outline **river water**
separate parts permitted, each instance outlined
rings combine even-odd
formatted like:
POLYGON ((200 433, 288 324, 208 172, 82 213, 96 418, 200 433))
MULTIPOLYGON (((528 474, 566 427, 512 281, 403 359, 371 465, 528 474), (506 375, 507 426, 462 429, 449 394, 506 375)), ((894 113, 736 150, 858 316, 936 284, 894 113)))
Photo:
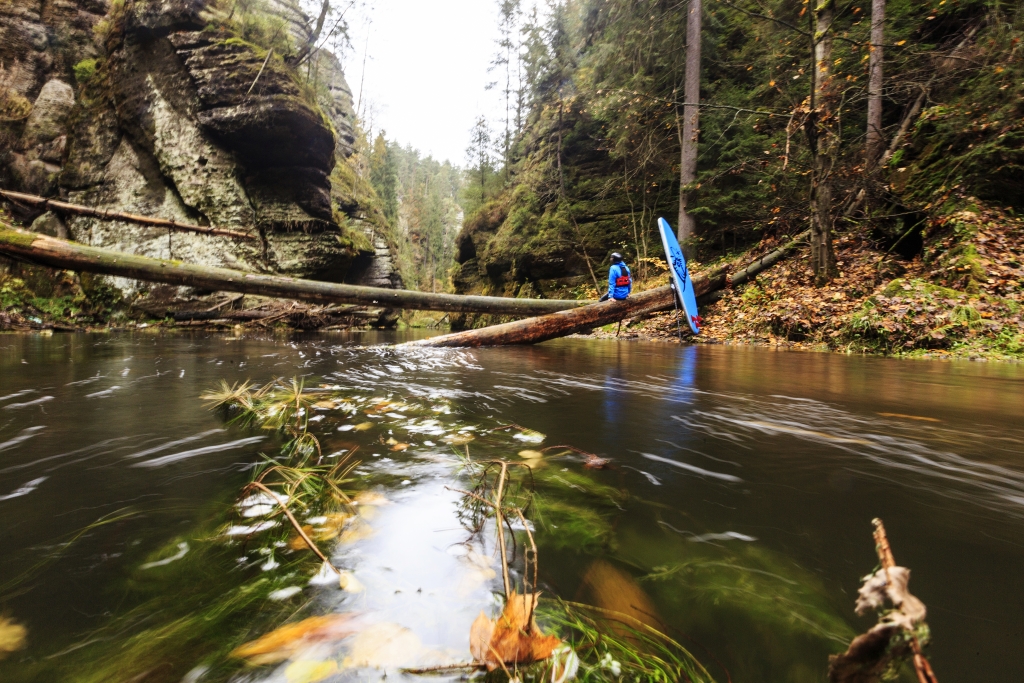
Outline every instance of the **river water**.
POLYGON ((317 659, 335 668, 302 674, 296 661, 240 670, 216 664, 215 641, 238 644, 303 613, 356 613, 362 633, 402 633, 392 644, 422 661, 467 659, 469 625, 480 610, 492 610, 501 584, 491 546, 469 543, 457 516, 460 454, 523 461, 518 452, 565 444, 612 460, 605 470, 586 469, 575 452, 552 448, 550 457, 530 459, 549 496, 547 522, 537 525, 541 586, 548 594, 611 606, 622 592, 646 595, 660 622, 720 681, 822 681, 829 656, 875 622, 852 611, 860 577, 876 566, 871 519, 884 519, 897 562, 912 569, 911 590, 926 603, 933 640, 928 652, 940 680, 1013 680, 1024 674, 1024 580, 1024 366, 914 361, 724 347, 700 347, 574 339, 527 348, 405 351, 384 346, 397 336, 369 332, 284 338, 134 335, 5 335, 0 341, 0 617, 24 627, 24 643, 0 661, 0 681, 348 680, 357 670, 364 680, 396 675, 394 654, 373 653, 382 669, 359 669, 352 638, 317 659), (255 464, 281 446, 274 432, 229 423, 197 398, 221 380, 264 382, 292 376, 370 404, 390 396, 395 410, 362 417, 325 411, 314 419, 323 451, 331 457, 359 446, 355 487, 382 493, 390 505, 363 505, 365 533, 343 536, 331 556, 363 584, 360 593, 307 584, 316 567, 285 562, 291 549, 256 548, 223 531, 239 522, 231 507, 255 464), (224 602, 241 585, 264 586, 242 601, 224 602), (386 439, 410 444, 408 450, 393 450, 386 439), (411 417, 421 407, 435 418, 411 417))

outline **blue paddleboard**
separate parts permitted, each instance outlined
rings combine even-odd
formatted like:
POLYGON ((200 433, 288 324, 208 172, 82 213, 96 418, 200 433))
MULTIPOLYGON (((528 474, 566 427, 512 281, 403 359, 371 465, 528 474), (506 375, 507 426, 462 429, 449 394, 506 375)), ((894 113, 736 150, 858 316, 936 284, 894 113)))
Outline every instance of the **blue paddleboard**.
POLYGON ((663 218, 658 218, 658 224, 663 244, 670 267, 671 276, 675 285, 676 291, 681 302, 690 327, 694 334, 699 334, 701 321, 698 312, 697 304, 691 279, 687 268, 686 261, 676 237, 667 221, 663 218))

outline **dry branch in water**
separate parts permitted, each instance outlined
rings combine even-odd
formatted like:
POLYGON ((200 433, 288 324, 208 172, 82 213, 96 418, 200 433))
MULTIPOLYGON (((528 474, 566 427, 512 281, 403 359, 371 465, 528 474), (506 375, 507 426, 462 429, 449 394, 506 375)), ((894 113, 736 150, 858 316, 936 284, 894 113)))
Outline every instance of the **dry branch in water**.
MULTIPOLYGON (((483 611, 477 616, 470 629, 470 650, 476 664, 491 671, 501 668, 508 672, 507 666, 515 667, 549 659, 562 640, 557 636, 544 634, 537 625, 534 617, 540 593, 535 589, 538 579, 537 546, 523 511, 518 507, 506 507, 504 503, 509 483, 509 468, 515 466, 529 468, 526 464, 498 460, 487 463, 499 468, 491 499, 473 492, 452 489, 494 511, 506 601, 501 615, 492 620, 483 611), (510 516, 515 516, 524 527, 530 546, 524 554, 523 594, 513 588, 509 572, 505 533, 510 516)), ((482 485, 481 493, 486 492, 486 468, 482 485)), ((508 425, 497 429, 506 429, 517 425, 508 425)))
POLYGON ((314 553, 337 574, 340 576, 341 572, 336 568, 304 531, 301 524, 297 521, 283 500, 272 490, 260 482, 253 482, 243 490, 243 495, 247 493, 249 488, 256 488, 270 496, 280 507, 299 536, 314 553))

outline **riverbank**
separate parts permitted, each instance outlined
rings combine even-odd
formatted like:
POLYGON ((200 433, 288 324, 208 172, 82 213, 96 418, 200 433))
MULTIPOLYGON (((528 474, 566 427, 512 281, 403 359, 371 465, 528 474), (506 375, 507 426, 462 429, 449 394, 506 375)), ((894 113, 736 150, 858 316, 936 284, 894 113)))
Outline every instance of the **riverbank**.
MULTIPOLYGON (((821 351, 915 357, 1024 361, 1024 220, 1006 212, 973 204, 970 208, 931 218, 922 233, 903 241, 919 240, 914 254, 900 253, 901 243, 887 245, 866 225, 836 235, 838 276, 825 287, 815 287, 808 267, 808 246, 796 251, 791 257, 746 284, 725 291, 719 300, 702 308, 703 333, 695 339, 684 332, 683 339, 703 343, 748 344, 821 351)), ((0 270, 0 331, 89 331, 124 328, 325 330, 391 326, 438 327, 446 316, 408 313, 400 321, 395 311, 344 306, 321 306, 249 296, 214 294, 178 300, 173 289, 156 287, 144 296, 129 301, 101 278, 10 262, 5 271, 0 270)), ((594 330, 594 335, 653 341, 677 341, 676 313, 667 311, 594 330)), ((779 246, 779 239, 771 239, 726 261, 693 265, 694 272, 708 272, 727 265, 732 272, 779 246)), ((667 272, 638 284, 637 291, 667 284, 667 272)))
MULTIPOLYGON (((926 227, 922 252, 909 259, 877 242, 868 228, 859 228, 836 236, 836 249, 839 274, 829 285, 817 288, 807 267, 809 247, 796 251, 791 258, 758 276, 753 282, 727 291, 720 300, 702 308, 703 330, 695 339, 684 330, 683 340, 701 343, 750 344, 809 350, 896 356, 1024 361, 1024 269, 1024 220, 995 209, 974 208, 933 220, 926 227)), ((667 312, 630 321, 596 330, 595 335, 659 341, 677 340, 675 312, 667 312)), ((768 242, 732 261, 738 267, 775 247, 768 242)))

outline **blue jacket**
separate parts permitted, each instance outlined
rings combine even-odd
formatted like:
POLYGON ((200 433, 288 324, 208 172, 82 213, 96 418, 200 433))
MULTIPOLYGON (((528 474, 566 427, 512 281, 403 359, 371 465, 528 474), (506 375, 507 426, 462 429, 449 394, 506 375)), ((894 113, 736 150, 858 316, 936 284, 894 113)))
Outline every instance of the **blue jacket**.
POLYGON ((631 291, 632 280, 628 267, 623 263, 618 263, 611 266, 608 279, 611 298, 618 300, 627 299, 631 291), (626 284, 617 285, 615 281, 621 277, 625 277, 629 282, 626 284))

